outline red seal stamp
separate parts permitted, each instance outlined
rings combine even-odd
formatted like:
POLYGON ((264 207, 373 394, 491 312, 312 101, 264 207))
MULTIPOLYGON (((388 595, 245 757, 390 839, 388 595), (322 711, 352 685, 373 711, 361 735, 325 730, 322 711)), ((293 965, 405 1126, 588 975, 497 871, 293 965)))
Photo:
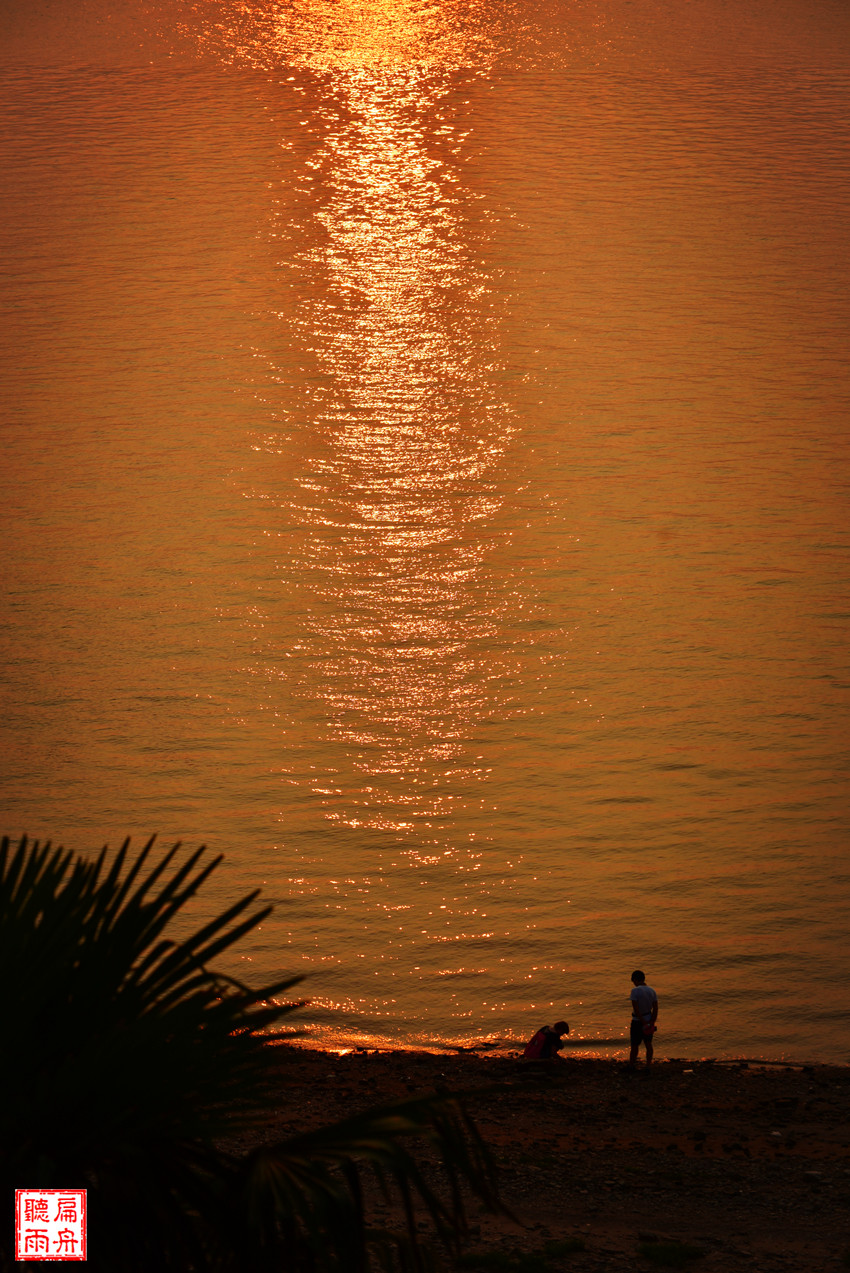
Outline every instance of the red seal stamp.
POLYGON ((62 1189, 18 1189, 16 1193, 16 1261, 41 1260, 86 1260, 86 1190, 62 1189))

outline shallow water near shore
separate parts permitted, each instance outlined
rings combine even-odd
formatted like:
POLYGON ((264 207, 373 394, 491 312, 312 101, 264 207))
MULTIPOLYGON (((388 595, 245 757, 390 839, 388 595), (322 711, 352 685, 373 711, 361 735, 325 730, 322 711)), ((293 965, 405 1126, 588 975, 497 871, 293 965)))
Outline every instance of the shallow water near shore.
POLYGON ((9 11, 0 82, 6 204, 0 240, 6 311, 0 345, 4 393, 1 522, 6 550, 0 792, 4 827, 85 851, 152 833, 226 854, 193 914, 198 918, 258 887, 277 909, 225 965, 250 980, 305 973, 303 1024, 320 1044, 407 1046, 518 1040, 563 1015, 572 1023, 571 1047, 607 1055, 625 1044, 631 969, 642 966, 661 997, 658 1054, 850 1062, 847 994, 848 302, 848 13, 839 6, 748 6, 725 39, 714 0, 691 5, 687 29, 661 4, 356 3, 119 6, 9 11))

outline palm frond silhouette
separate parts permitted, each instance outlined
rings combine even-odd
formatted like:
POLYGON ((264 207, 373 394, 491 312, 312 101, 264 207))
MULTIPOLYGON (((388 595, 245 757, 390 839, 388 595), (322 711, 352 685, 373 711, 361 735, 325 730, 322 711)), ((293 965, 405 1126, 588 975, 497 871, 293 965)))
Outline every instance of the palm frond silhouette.
MULTIPOLYGON (((168 936, 168 927, 223 859, 204 860, 203 846, 179 862, 179 844, 152 862, 153 839, 132 856, 128 839, 110 861, 106 848, 91 862, 46 842, 0 843, 0 966, 3 970, 8 1040, 1 1050, 0 1174, 10 1206, 16 1188, 87 1188, 89 1219, 89 1267, 96 1273, 225 1273, 291 1270, 295 1273, 365 1273, 372 1268, 422 1270, 435 1255, 417 1239, 416 1215, 424 1213, 445 1245, 455 1249, 466 1228, 465 1198, 470 1191, 490 1207, 500 1206, 490 1158, 459 1097, 446 1093, 385 1107, 239 1155, 222 1147, 223 1140, 264 1123, 281 1090, 280 1050, 267 1031, 303 1004, 287 998, 302 978, 290 977, 256 988, 211 970, 210 963, 270 914, 253 891, 181 941, 168 936), (394 1230, 369 1226, 362 1188, 368 1177, 399 1204, 403 1222, 394 1230), (429 1140, 443 1168, 438 1188, 428 1181, 417 1161, 414 1143, 429 1140)), ((10 1271, 15 1258, 10 1234, 0 1225, 0 1262, 10 1271)))

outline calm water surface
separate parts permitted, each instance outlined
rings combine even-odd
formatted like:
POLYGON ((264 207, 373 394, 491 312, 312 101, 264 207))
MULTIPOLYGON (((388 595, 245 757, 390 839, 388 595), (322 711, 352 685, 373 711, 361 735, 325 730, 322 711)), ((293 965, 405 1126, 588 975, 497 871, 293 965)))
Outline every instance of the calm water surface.
POLYGON ((277 910, 228 965, 257 980, 304 972, 311 1037, 344 1045, 518 1039, 563 1014, 586 1049, 622 1046, 631 969, 642 965, 662 998, 660 1053, 850 1061, 847 961, 848 174, 848 11, 838 6, 692 4, 688 14, 653 2, 518 6, 492 0, 316 0, 146 7, 10 9, 3 67, 3 422, 2 797, 4 827, 87 849, 154 832, 226 853, 204 903, 209 911, 260 885, 277 910))

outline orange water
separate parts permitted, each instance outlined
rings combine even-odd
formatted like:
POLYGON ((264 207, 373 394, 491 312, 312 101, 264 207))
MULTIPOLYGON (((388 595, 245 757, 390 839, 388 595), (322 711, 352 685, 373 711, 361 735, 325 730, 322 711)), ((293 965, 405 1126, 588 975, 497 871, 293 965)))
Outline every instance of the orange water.
POLYGON ((227 966, 258 979, 309 973, 302 1023, 325 1043, 518 1040, 565 1014, 576 1042, 602 1052, 623 1044, 630 970, 641 965, 661 997, 659 1053, 850 1061, 847 997, 847 464, 848 12, 840 6, 689 4, 563 4, 297 0, 291 5, 69 6, 11 9, 3 48, 3 385, 3 824, 85 850, 132 834, 207 843, 227 859, 207 891, 207 911, 259 886, 279 907, 227 966))

